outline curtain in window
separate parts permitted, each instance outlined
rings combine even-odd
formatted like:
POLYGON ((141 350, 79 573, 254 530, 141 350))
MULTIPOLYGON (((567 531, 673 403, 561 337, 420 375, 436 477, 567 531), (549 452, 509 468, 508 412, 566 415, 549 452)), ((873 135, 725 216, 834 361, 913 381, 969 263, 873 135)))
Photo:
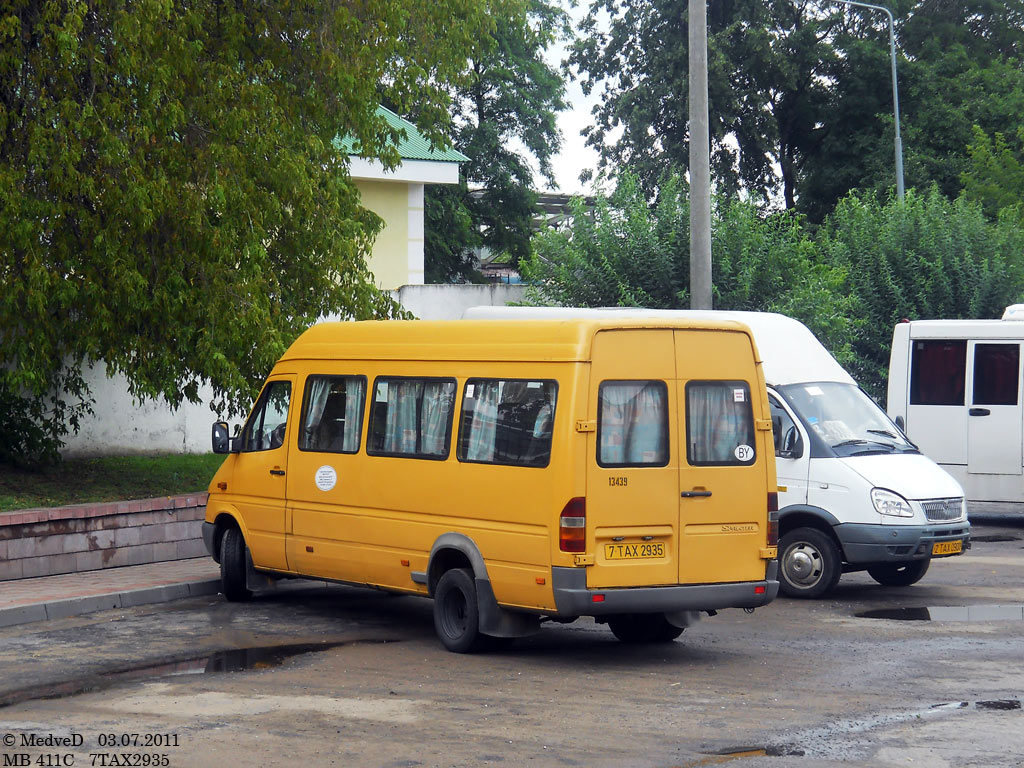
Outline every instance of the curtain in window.
POLYGON ((749 429, 749 398, 745 391, 730 385, 691 384, 688 388, 688 431, 690 446, 690 461, 701 463, 734 463, 738 460, 734 453, 738 445, 752 445, 749 429), (736 401, 735 391, 744 391, 743 401, 736 401))
POLYGON ((443 381, 427 381, 423 389, 423 401, 421 415, 421 440, 420 453, 430 455, 444 455, 446 448, 447 429, 449 421, 449 413, 453 399, 454 383, 443 381))
POLYGON ((342 447, 342 451, 349 452, 354 452, 358 450, 361 430, 362 408, 365 390, 365 382, 358 378, 348 378, 346 382, 345 427, 342 447))
POLYGON ((618 384, 606 384, 601 391, 601 462, 605 464, 637 464, 660 463, 665 460, 665 391, 660 387, 650 383, 622 383, 618 384))
POLYGON ((308 407, 302 433, 303 443, 301 447, 305 450, 316 448, 313 444, 313 437, 316 433, 321 421, 330 389, 330 380, 322 377, 308 379, 307 384, 309 394, 308 407))
POLYGON ((472 416, 466 447, 466 459, 472 461, 490 461, 494 460, 497 411, 499 392, 499 382, 491 381, 477 384, 474 410, 472 416))
POLYGON ((387 385, 387 411, 383 449, 385 453, 416 454, 417 420, 417 410, 423 386, 423 381, 405 380, 390 380, 387 385))

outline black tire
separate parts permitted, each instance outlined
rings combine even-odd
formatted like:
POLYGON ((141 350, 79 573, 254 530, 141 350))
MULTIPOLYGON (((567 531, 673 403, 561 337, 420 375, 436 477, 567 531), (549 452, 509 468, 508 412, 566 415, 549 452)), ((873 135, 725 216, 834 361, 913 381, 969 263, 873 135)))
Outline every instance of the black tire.
POLYGON ((435 590, 433 611, 435 632, 447 650, 457 653, 471 653, 484 649, 488 644, 489 639, 479 631, 479 612, 474 578, 470 569, 450 569, 442 575, 435 590))
POLYGON ((828 535, 814 528, 805 527, 795 529, 782 536, 779 547, 780 592, 790 597, 809 599, 820 597, 834 588, 842 574, 840 554, 837 546, 828 535))
POLYGON ((221 539, 220 560, 220 568, 222 591, 228 601, 233 602, 244 602, 250 600, 253 593, 246 587, 246 547, 244 539, 240 530, 236 528, 229 528, 224 531, 221 539))
POLYGON ((608 618, 608 625, 612 632, 619 641, 629 644, 656 643, 663 643, 672 642, 683 633, 684 628, 677 627, 668 622, 664 615, 660 613, 653 614, 624 614, 608 618))
POLYGON ((930 565, 930 558, 902 563, 888 563, 867 567, 868 574, 878 583, 885 586, 909 586, 920 580, 926 573, 930 565))

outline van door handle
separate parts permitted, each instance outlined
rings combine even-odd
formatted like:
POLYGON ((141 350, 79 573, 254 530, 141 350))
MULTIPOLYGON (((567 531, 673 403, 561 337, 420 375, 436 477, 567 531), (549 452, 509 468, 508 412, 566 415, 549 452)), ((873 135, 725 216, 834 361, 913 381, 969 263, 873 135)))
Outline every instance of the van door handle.
POLYGON ((681 497, 685 498, 706 497, 711 497, 712 493, 711 491, 705 491, 707 490, 699 491, 696 490, 692 491, 685 491, 681 492, 681 497))
POLYGON ((285 476, 285 471, 281 469, 271 469, 269 471, 271 475, 281 476, 285 476))
POLYGON ((969 416, 985 416, 990 415, 990 410, 986 408, 969 408, 969 416))

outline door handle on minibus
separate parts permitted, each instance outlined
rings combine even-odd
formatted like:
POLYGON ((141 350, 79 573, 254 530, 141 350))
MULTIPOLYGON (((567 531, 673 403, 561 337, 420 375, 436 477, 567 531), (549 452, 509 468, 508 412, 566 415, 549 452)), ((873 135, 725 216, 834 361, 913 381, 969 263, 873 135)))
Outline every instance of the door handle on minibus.
POLYGON ((985 416, 990 415, 990 410, 986 408, 969 408, 969 416, 985 416))
POLYGON ((711 497, 712 493, 711 491, 702 490, 700 491, 695 490, 693 491, 685 491, 681 492, 681 497, 685 498, 706 497, 711 497))
POLYGON ((270 469, 269 471, 271 475, 283 476, 285 475, 285 471, 281 469, 270 469))

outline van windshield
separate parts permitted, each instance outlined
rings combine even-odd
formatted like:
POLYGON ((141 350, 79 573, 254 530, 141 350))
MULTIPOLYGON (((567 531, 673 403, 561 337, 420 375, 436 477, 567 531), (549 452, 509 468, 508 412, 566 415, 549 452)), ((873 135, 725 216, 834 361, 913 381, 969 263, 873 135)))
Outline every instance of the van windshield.
POLYGON ((918 452, 916 447, 905 438, 874 401, 855 385, 835 382, 818 382, 783 386, 778 389, 809 428, 813 431, 840 456, 847 456, 886 453, 918 452))

